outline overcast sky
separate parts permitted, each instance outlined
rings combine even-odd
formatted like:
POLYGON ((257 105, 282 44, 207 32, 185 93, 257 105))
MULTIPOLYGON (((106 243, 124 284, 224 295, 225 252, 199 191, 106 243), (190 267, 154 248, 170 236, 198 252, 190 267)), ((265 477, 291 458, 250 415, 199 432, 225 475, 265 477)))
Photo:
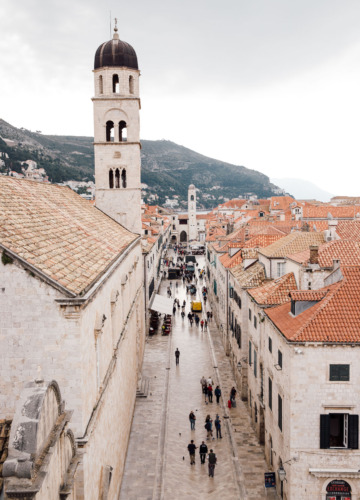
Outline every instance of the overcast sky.
POLYGON ((100 0, 0 0, 0 117, 14 125, 51 134, 92 136, 93 58, 98 45, 110 38, 110 13, 119 19, 119 35, 136 49, 141 73, 141 139, 168 139, 211 157, 260 171, 271 177, 293 177, 306 179, 335 194, 360 195, 360 0, 183 0, 134 0, 128 1, 100 0))

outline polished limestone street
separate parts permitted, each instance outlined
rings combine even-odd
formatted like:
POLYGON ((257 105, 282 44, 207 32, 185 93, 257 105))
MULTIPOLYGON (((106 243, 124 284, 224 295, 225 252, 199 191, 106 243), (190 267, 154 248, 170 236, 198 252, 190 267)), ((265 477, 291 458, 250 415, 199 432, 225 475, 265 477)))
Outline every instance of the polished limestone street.
MULTIPOLYGON (((142 375, 142 391, 137 399, 120 496, 120 500, 217 499, 225 500, 242 499, 257 500, 269 497, 264 487, 264 474, 267 470, 263 449, 259 444, 250 424, 250 420, 244 403, 237 398, 237 407, 229 410, 226 405, 231 388, 235 384, 229 361, 225 354, 215 320, 209 322, 208 329, 202 332, 200 326, 190 325, 187 315, 190 309, 191 298, 181 280, 172 280, 172 299, 179 298, 181 304, 186 299, 186 315, 182 320, 179 308, 175 315, 171 335, 162 337, 160 333, 147 339, 142 375), (187 447, 192 438, 198 447, 203 440, 218 455, 214 478, 208 476, 208 466, 200 464, 200 455, 196 449, 196 464, 191 466, 187 447), (219 406, 214 396, 213 403, 205 403, 200 382, 202 376, 211 377, 215 386, 220 385, 222 395, 219 406), (217 412, 222 421, 222 439, 217 439, 215 428, 213 433, 214 439, 206 441, 205 418, 209 413, 214 422, 217 412), (192 410, 196 416, 195 430, 190 430, 189 414, 192 410), (180 351, 180 362, 176 367, 174 351, 178 347, 180 351)), ((164 279, 159 293, 165 296, 170 281, 164 279)), ((198 280, 196 297, 200 300, 202 282, 198 280)), ((204 257, 196 257, 200 268, 204 265, 204 257)), ((210 307, 209 303, 202 313, 204 320, 210 307)))

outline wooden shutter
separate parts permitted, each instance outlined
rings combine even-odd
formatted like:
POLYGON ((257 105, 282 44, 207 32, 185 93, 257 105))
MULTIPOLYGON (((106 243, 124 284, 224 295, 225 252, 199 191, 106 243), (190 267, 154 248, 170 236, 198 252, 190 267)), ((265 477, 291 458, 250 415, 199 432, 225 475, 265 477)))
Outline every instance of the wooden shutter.
POLYGON ((322 449, 326 449, 330 447, 330 415, 323 414, 321 415, 320 416, 320 448, 322 449))
POLYGON ((357 415, 350 415, 349 413, 348 418, 348 448, 354 449, 358 449, 359 448, 358 443, 358 437, 359 431, 358 433, 359 423, 359 416, 357 415))

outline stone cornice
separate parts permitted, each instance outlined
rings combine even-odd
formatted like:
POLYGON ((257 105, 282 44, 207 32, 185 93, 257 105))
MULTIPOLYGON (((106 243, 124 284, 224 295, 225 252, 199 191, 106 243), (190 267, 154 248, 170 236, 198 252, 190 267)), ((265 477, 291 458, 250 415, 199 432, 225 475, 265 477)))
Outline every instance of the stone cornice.
POLYGON ((354 469, 319 469, 309 468, 309 473, 318 478, 335 478, 333 477, 340 478, 360 478, 360 470, 354 469))

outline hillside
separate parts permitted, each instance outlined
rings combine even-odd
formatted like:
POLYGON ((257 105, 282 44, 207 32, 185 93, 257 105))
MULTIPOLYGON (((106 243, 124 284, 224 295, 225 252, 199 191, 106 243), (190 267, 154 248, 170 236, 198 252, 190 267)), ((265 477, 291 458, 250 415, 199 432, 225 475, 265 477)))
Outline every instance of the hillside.
MULTIPOLYGON (((178 195, 179 206, 185 208, 187 204, 187 187, 192 183, 199 189, 198 198, 198 208, 211 208, 227 199, 242 197, 247 193, 253 193, 264 199, 276 193, 276 186, 271 184, 268 177, 256 171, 212 159, 169 141, 152 141, 142 140, 141 158, 142 162, 142 182, 148 186, 142 191, 144 200, 161 204, 165 203, 167 197, 178 195)), ((6 169, 21 171, 19 162, 29 159, 37 161, 40 167, 45 168, 51 182, 62 182, 68 180, 93 180, 94 168, 93 137, 47 136, 40 133, 17 128, 0 119, 0 151, 8 153, 9 158, 6 162, 6 169), (6 143, 1 139, 8 139, 6 143), (14 141, 13 145, 8 140, 14 141)))

